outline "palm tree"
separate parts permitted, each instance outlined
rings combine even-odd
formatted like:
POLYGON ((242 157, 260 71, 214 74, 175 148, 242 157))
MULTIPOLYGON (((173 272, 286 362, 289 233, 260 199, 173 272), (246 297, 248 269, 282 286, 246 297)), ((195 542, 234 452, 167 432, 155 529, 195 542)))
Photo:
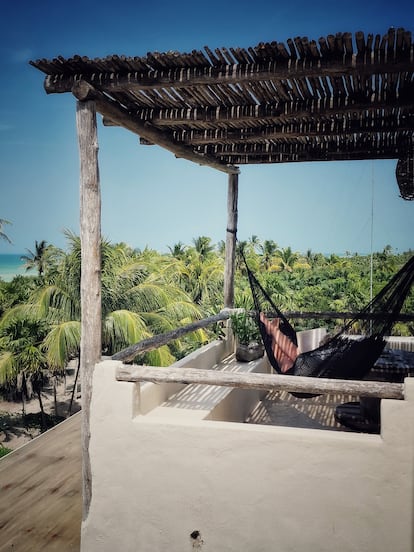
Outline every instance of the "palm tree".
POLYGON ((30 398, 32 388, 36 392, 41 412, 42 429, 46 429, 45 416, 41 394, 47 367, 47 362, 41 346, 46 330, 46 326, 43 320, 38 319, 23 305, 10 310, 3 317, 0 324, 0 386, 10 390, 17 390, 21 395, 24 407, 24 397, 30 398))
POLYGON ((248 267, 255 273, 259 268, 258 255, 256 254, 251 246, 250 242, 246 241, 240 241, 236 243, 235 262, 236 269, 239 271, 242 276, 247 276, 247 268, 244 259, 245 257, 248 267))
POLYGON ((190 248, 186 259, 181 261, 177 261, 169 267, 169 276, 191 299, 194 304, 199 308, 203 305, 204 312, 212 310, 217 311, 222 305, 222 293, 224 278, 224 263, 223 258, 217 255, 213 255, 212 251, 201 253, 195 248, 190 248))
POLYGON ((377 270, 380 276, 381 280, 385 281, 395 272, 396 266, 396 257, 392 253, 392 248, 390 245, 386 245, 382 252, 374 253, 374 259, 378 266, 377 270))
MULTIPOLYGON (((123 244, 113 245, 103 239, 101 247, 102 255, 102 285, 103 353, 111 354, 154 334, 171 329, 200 316, 200 311, 192 302, 188 295, 174 283, 170 266, 179 261, 166 258, 147 248, 138 254, 123 244)), ((80 344, 80 238, 70 233, 66 233, 70 246, 69 252, 62 261, 61 267, 54 280, 43 286, 33 298, 38 314, 46 317, 50 324, 51 330, 45 342, 48 361, 52 367, 60 368, 76 353, 80 344)), ((172 357, 168 355, 169 347, 157 352, 163 356, 162 363, 171 363, 172 357)))
POLYGON ((11 243, 11 241, 7 235, 3 232, 3 226, 6 224, 11 224, 10 222, 5 219, 0 219, 0 239, 2 239, 8 242, 9 243, 11 243))
POLYGON ((180 241, 176 243, 171 247, 169 245, 168 248, 171 254, 174 258, 181 259, 185 257, 187 247, 180 241))
POLYGON ((308 263, 306 259, 301 259, 299 253, 292 251, 291 247, 287 247, 278 250, 276 254, 278 258, 280 264, 280 268, 285 271, 289 272, 293 272, 294 268, 310 268, 310 264, 308 263))
MULTIPOLYGON (((103 354, 111 355, 123 348, 155 334, 171 330, 202 317, 201 308, 193 302, 190 296, 180 283, 181 274, 177 273, 177 266, 184 267, 188 270, 190 287, 197 297, 203 296, 209 303, 214 303, 222 293, 223 261, 214 255, 202 263, 199 254, 194 253, 194 258, 197 262, 188 268, 185 261, 175 259, 148 249, 141 252, 132 250, 123 244, 113 245, 106 241, 102 241, 102 282, 103 354), (197 277, 193 282, 194 271, 198 272, 197 277), (221 285, 218 292, 218 281, 221 285)), ((53 270, 48 270, 46 276, 41 279, 24 304, 18 305, 22 317, 43 321, 42 331, 33 327, 33 340, 38 352, 38 364, 42 374, 46 372, 53 377, 54 384, 72 358, 79 357, 80 343, 80 280, 81 250, 79 237, 67 232, 69 247, 68 253, 57 256, 53 270)), ((145 355, 141 360, 158 365, 167 365, 193 348, 207 341, 208 333, 203 329, 145 355)), ((6 328, 7 321, 13 314, 10 308, 3 316, 2 323, 5 330, 1 344, 0 381, 16 386, 17 355, 10 336, 11 328, 6 328)), ((35 365, 34 355, 30 370, 25 368, 24 374, 32 373, 35 365)), ((37 384, 38 380, 32 377, 32 381, 37 384)))
POLYGON ((25 261, 26 271, 36 268, 41 279, 45 270, 46 260, 46 255, 48 248, 47 243, 44 239, 40 242, 35 241, 35 252, 30 251, 32 250, 26 249, 29 254, 21 256, 21 260, 25 261))
POLYGON ((211 244, 211 237, 201 236, 193 239, 194 247, 197 252, 203 261, 214 251, 214 245, 211 244))
POLYGON ((248 250, 248 242, 246 241, 237 241, 236 243, 235 254, 235 263, 236 269, 241 270, 239 271, 246 276, 247 272, 243 259, 247 254, 248 253, 247 248, 248 250))
POLYGON ((249 242, 249 246, 252 250, 252 252, 255 252, 260 250, 261 242, 258 236, 256 235, 252 235, 249 239, 248 244, 249 242))
POLYGON ((78 368, 76 375, 68 413, 70 415, 79 372, 79 357, 81 333, 81 325, 79 321, 73 320, 67 320, 53 325, 42 342, 42 351, 44 351, 48 370, 51 374, 53 378, 54 404, 55 416, 58 416, 56 393, 58 378, 65 374, 65 370, 69 360, 78 357, 78 368))
POLYGON ((217 244, 217 246, 216 246, 218 254, 223 257, 225 256, 226 247, 226 243, 224 240, 220 240, 217 244))
POLYGON ((261 264, 264 269, 267 270, 270 268, 273 263, 273 258, 277 251, 278 247, 276 243, 272 240, 265 240, 259 247, 261 258, 261 264))
POLYGON ((305 261, 309 266, 313 268, 317 263, 318 259, 318 255, 313 253, 311 249, 308 249, 306 252, 305 257, 305 261))

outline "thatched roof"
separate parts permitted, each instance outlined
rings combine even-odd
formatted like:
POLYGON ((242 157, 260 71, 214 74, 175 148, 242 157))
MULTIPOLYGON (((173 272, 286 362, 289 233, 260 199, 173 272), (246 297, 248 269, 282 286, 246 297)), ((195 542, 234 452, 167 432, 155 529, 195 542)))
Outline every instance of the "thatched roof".
POLYGON ((73 92, 79 100, 94 99, 105 124, 122 126, 138 134, 143 144, 157 144, 172 151, 175 155, 230 173, 237 173, 239 165, 247 164, 370 159, 399 159, 397 178, 402 197, 414 200, 414 53, 411 31, 391 28, 385 35, 340 33, 315 40, 300 37, 282 42, 262 43, 250 48, 223 48, 212 50, 206 46, 203 51, 150 53, 143 57, 110 56, 100 59, 76 56, 69 59, 37 60, 30 63, 46 74, 45 88, 48 93, 73 92))

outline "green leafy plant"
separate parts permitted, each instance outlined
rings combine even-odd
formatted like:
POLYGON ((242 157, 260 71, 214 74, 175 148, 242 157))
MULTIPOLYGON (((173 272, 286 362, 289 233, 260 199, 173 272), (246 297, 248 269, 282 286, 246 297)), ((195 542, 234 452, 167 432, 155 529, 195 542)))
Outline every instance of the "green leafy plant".
POLYGON ((247 345, 252 342, 259 341, 260 339, 259 331, 257 325, 251 316, 245 311, 241 311, 231 315, 231 326, 234 334, 237 339, 239 344, 243 345, 247 345))
POLYGON ((0 458, 6 455, 11 452, 12 452, 12 449, 9 448, 4 446, 1 442, 0 445, 0 458))

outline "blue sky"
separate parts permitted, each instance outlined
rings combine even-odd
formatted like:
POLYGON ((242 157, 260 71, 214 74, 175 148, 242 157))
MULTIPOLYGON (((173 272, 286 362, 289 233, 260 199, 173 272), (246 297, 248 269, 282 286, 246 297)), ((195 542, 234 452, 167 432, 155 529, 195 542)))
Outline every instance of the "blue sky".
MULTIPOLYGON (((141 56, 153 51, 189 51, 203 48, 256 46, 261 41, 284 41, 297 35, 317 39, 330 33, 363 31, 384 34, 390 26, 401 26, 414 32, 414 3, 405 0, 397 2, 351 0, 345 3, 297 0, 293 3, 267 0, 257 3, 244 1, 177 2, 97 1, 20 0, 4 7, 0 27, 0 59, 2 74, 0 93, 0 217, 13 222, 4 228, 14 244, 0 243, 0 253, 20 253, 33 248, 37 239, 65 248, 64 228, 79 234, 79 164, 75 123, 75 99, 69 94, 47 96, 43 88, 43 74, 27 64, 30 59, 79 56, 102 57, 111 54, 141 56)), ((272 239, 282 247, 291 246, 294 250, 330 253, 369 252, 371 245, 371 209, 373 197, 373 248, 377 251, 390 244, 396 253, 414 248, 414 203, 401 200, 395 177, 395 161, 308 163, 242 167, 239 179, 239 239, 244 240, 255 234, 261 239, 272 239)), ((198 235, 210 236, 215 244, 225 238, 226 218, 227 174, 181 160, 156 146, 141 146, 136 135, 118 128, 104 128, 99 118, 98 132, 100 173, 102 194, 102 234, 113 243, 123 241, 134 247, 149 247, 162 251, 180 241, 189 245, 198 235)))

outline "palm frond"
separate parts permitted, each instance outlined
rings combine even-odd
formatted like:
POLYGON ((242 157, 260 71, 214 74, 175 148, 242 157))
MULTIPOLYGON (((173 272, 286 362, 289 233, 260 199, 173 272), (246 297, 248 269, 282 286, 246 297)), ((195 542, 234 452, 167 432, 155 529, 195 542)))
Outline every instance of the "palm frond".
POLYGON ((51 319, 53 321, 57 320, 79 318, 78 310, 70 294, 60 287, 55 285, 49 285, 41 288, 33 300, 33 304, 38 316, 51 319))
POLYGON ((156 349, 145 354, 145 360, 146 364, 153 366, 159 366, 164 367, 169 366, 175 361, 175 357, 171 353, 170 348, 166 345, 156 349))
POLYGON ((21 365, 26 372, 34 374, 39 372, 46 367, 46 357, 43 353, 40 348, 33 345, 29 345, 20 352, 18 360, 21 365))
POLYGON ((52 328, 47 335, 43 342, 42 348, 46 352, 47 364, 53 369, 63 370, 71 357, 78 353, 80 347, 81 331, 81 323, 78 321, 66 321, 52 328))
POLYGON ((12 352, 8 351, 3 351, 5 352, 0 353, 0 385, 4 386, 5 385, 13 381, 16 377, 16 365, 17 365, 15 356, 12 352))
POLYGON ((0 320, 0 331, 4 330, 17 321, 32 319, 36 318, 35 314, 35 310, 31 304, 18 304, 5 312, 0 320))
POLYGON ((105 345, 109 347, 111 351, 116 347, 118 349, 138 342, 146 338, 151 336, 146 324, 139 314, 126 310, 119 310, 111 313, 105 318, 103 330, 103 340, 105 345))

